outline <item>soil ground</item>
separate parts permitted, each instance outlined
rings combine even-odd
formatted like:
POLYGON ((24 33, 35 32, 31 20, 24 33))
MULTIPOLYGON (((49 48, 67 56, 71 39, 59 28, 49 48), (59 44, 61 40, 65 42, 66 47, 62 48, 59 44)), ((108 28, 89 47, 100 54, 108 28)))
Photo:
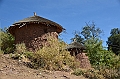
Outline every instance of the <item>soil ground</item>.
POLYGON ((87 79, 82 76, 76 76, 69 73, 71 72, 58 71, 54 71, 40 70, 32 69, 24 65, 23 62, 16 60, 11 59, 10 56, 11 55, 7 55, 8 54, 4 55, 0 55, 0 79, 87 79))

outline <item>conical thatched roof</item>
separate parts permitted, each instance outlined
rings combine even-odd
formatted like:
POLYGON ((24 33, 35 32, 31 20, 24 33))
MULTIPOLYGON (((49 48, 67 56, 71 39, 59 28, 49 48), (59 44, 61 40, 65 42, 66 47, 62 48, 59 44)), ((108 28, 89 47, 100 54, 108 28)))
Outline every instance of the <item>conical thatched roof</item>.
POLYGON ((82 50, 86 49, 83 45, 77 42, 72 42, 74 43, 69 44, 66 49, 71 49, 73 48, 84 49, 82 50))
POLYGON ((19 21, 13 24, 14 25, 22 23, 32 22, 36 22, 49 24, 54 26, 58 26, 58 27, 62 28, 62 26, 52 21, 39 16, 31 16, 33 17, 29 17, 19 21))
POLYGON ((43 24, 47 26, 53 26, 57 27, 57 32, 59 33, 63 31, 64 29, 62 26, 52 21, 36 15, 29 17, 14 23, 14 24, 11 25, 8 30, 11 34, 15 26, 17 26, 21 27, 25 25, 26 24, 30 23, 34 23, 43 24))

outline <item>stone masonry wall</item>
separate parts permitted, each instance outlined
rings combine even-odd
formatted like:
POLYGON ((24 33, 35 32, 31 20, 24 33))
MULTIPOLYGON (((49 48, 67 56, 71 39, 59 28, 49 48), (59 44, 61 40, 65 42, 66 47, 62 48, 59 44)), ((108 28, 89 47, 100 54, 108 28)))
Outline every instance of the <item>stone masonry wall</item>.
POLYGON ((47 37, 49 36, 53 36, 54 38, 58 38, 58 33, 56 31, 57 28, 54 26, 46 26, 42 24, 28 24, 24 26, 19 28, 18 26, 15 30, 15 43, 17 44, 21 43, 25 43, 26 46, 28 50, 36 50, 40 48, 46 44, 47 42, 47 37))
POLYGON ((90 69, 91 67, 90 61, 89 60, 87 55, 86 57, 86 53, 80 53, 76 55, 76 58, 79 60, 80 64, 80 68, 90 69))

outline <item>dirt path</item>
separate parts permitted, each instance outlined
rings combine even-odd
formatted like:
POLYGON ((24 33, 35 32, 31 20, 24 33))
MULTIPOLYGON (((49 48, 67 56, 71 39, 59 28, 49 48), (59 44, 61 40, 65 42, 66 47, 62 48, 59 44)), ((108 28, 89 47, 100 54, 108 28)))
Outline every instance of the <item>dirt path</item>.
POLYGON ((82 76, 78 76, 72 75, 68 72, 58 71, 52 71, 38 70, 32 69, 25 66, 23 64, 21 61, 11 59, 9 55, 0 55, 0 79, 87 79, 82 76))

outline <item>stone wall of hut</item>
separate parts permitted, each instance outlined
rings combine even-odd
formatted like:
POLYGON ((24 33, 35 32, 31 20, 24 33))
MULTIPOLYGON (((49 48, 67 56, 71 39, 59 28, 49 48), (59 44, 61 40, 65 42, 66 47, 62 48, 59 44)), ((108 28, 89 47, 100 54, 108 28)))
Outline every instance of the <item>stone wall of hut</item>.
POLYGON ((58 37, 58 33, 56 32, 57 28, 54 26, 48 26, 41 24, 37 24, 31 23, 33 24, 26 24, 25 26, 21 27, 16 27, 15 30, 15 43, 17 44, 21 43, 25 43, 26 46, 28 50, 36 50, 42 47, 47 44, 47 38, 48 36, 52 36, 52 37, 57 39, 58 37))
POLYGON ((79 53, 76 55, 76 59, 79 60, 80 64, 80 68, 90 69, 91 67, 91 66, 88 56, 87 57, 86 53, 85 53, 81 52, 83 53, 79 53))

